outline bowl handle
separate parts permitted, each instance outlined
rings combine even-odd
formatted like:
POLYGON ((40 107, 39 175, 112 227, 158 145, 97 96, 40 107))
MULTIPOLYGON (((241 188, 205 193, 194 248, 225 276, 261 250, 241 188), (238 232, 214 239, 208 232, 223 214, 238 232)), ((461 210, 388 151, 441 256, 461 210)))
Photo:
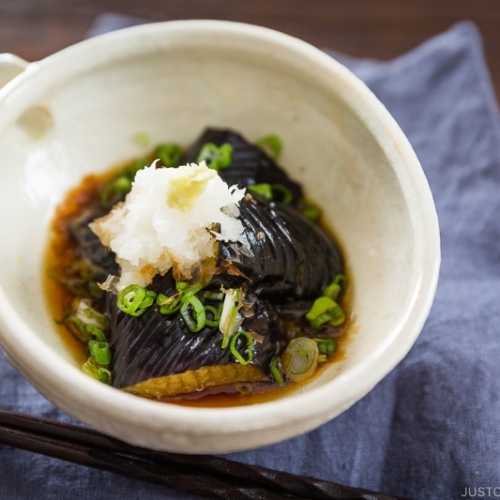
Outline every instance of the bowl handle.
POLYGON ((15 55, 8 53, 2 53, 0 56, 0 89, 10 81, 24 71, 28 67, 29 63, 21 58, 15 55))

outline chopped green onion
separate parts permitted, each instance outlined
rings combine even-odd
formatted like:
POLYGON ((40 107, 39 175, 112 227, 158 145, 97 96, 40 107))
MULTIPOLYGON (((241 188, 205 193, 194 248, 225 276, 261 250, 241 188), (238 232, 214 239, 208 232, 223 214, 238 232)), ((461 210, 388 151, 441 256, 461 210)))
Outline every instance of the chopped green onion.
POLYGON ((135 177, 136 173, 144 168, 152 162, 147 158, 143 157, 136 160, 129 164, 126 169, 123 170, 122 175, 126 177, 132 181, 135 177))
POLYGON ((156 304, 160 306, 159 311, 162 314, 171 314, 178 311, 184 303, 188 301, 188 299, 196 294, 203 288, 203 284, 199 284, 192 286, 185 282, 177 282, 176 287, 177 293, 169 297, 163 294, 159 294, 156 299, 156 304))
POLYGON ((61 281, 72 294, 79 297, 89 298, 95 296, 90 286, 92 284, 88 280, 79 278, 69 278, 71 279, 62 278, 61 281))
POLYGON ((339 297, 341 297, 342 293, 345 289, 347 282, 347 280, 345 276, 341 274, 337 274, 332 282, 328 286, 323 289, 322 295, 331 299, 334 301, 338 300, 339 297))
POLYGON ((203 297, 209 300, 218 301, 222 301, 224 298, 224 292, 206 291, 203 293, 203 297))
POLYGON ((340 286, 345 287, 347 283, 347 279, 345 275, 341 274, 337 274, 335 277, 334 282, 335 284, 339 284, 340 286))
POLYGON ((326 323, 332 326, 339 326, 345 322, 345 314, 338 304, 333 300, 327 297, 320 297, 314 301, 313 305, 306 315, 306 318, 313 328, 317 328, 326 323))
POLYGON ((75 314, 84 324, 89 325, 93 325, 100 328, 106 329, 108 322, 108 318, 103 314, 102 314, 90 307, 90 301, 86 299, 81 299, 78 304, 78 306, 75 314))
POLYGON ((271 187, 271 185, 267 183, 263 183, 259 184, 256 184, 247 186, 247 189, 252 192, 258 194, 262 196, 266 199, 270 201, 273 199, 273 195, 271 187))
POLYGON ((328 312, 321 314, 310 321, 310 325, 314 328, 318 328, 324 324, 329 322, 332 318, 331 314, 328 312))
POLYGON ((90 357, 82 364, 81 369, 84 373, 97 379, 100 380, 100 379, 97 372, 98 366, 94 358, 90 357))
POLYGON ((155 301, 156 297, 156 293, 148 290, 137 284, 131 284, 126 287, 119 295, 117 299, 117 305, 120 310, 132 316, 137 317, 143 314, 155 301))
POLYGON ((193 295, 184 300, 182 305, 180 309, 180 313, 186 324, 191 331, 195 333, 201 330, 206 324, 206 315, 204 306, 201 302, 197 297, 193 295))
POLYGON ((70 266, 71 270, 77 272, 80 276, 82 278, 86 280, 94 280, 98 277, 102 275, 102 269, 98 266, 93 263, 89 260, 85 258, 80 258, 82 259, 77 259, 71 262, 70 266))
POLYGON ((288 188, 281 184, 273 184, 272 183, 271 188, 273 192, 273 199, 275 199, 276 198, 275 193, 279 193, 278 200, 276 201, 279 201, 285 205, 287 205, 291 204, 293 200, 293 196, 291 192, 288 188))
POLYGON ((158 146, 155 152, 155 156, 157 156, 165 167, 177 167, 182 159, 183 152, 180 146, 174 143, 171 143, 158 146))
POLYGON ((278 366, 279 361, 279 357, 276 357, 271 361, 270 366, 270 370, 275 380, 278 385, 283 385, 284 381, 281 371, 278 366))
POLYGON ((121 175, 112 181, 104 185, 101 192, 101 205, 104 207, 109 207, 113 205, 124 198, 126 194, 130 191, 131 187, 131 181, 126 175, 121 175))
POLYGON ((307 218, 312 221, 315 221, 321 216, 322 212, 320 208, 316 205, 307 202, 302 210, 302 214, 307 218))
POLYGON ((243 321, 243 317, 238 313, 242 305, 242 290, 238 288, 232 289, 225 290, 225 296, 223 304, 219 326, 219 328, 223 336, 222 348, 227 348, 230 339, 237 331, 243 321))
POLYGON ((97 369, 97 374, 99 378, 100 381, 104 383, 109 384, 111 383, 112 375, 111 371, 105 367, 99 366, 97 369))
POLYGON ((278 159, 281 154, 283 147, 282 140, 278 135, 274 134, 270 134, 259 139, 254 143, 264 149, 266 153, 274 159, 278 159))
POLYGON ((333 300, 336 300, 340 293, 342 289, 340 285, 334 282, 333 282, 326 287, 325 287, 322 293, 322 295, 329 298, 333 300))
POLYGON ((133 136, 133 140, 140 146, 144 147, 148 147, 150 144, 150 138, 148 134, 144 132, 140 131, 137 131, 133 136))
POLYGON ((81 319, 76 316, 72 315, 62 319, 62 322, 66 328, 74 337, 83 342, 88 341, 90 337, 85 330, 85 326, 81 319))
POLYGON ((201 283, 193 286, 188 286, 187 288, 183 288, 181 292, 181 301, 184 302, 186 301, 197 293, 203 288, 203 283, 202 285, 201 283))
POLYGON ((313 339, 318 345, 319 353, 329 355, 334 353, 336 348, 337 344, 336 340, 332 339, 313 338, 313 339))
POLYGON ((301 337, 292 340, 288 345, 281 357, 281 361, 285 375, 294 381, 299 381, 307 379, 313 375, 317 367, 319 355, 319 351, 317 343, 312 339, 305 337, 301 337))
POLYGON ((95 326, 94 325, 88 324, 89 325, 85 325, 85 331, 88 335, 96 337, 97 339, 101 341, 105 341, 106 337, 103 331, 95 326))
MULTIPOLYGON (((76 297, 89 298, 101 298, 104 292, 104 291, 100 289, 95 281, 98 277, 94 274, 90 276, 86 274, 84 277, 74 278, 69 278, 52 268, 47 271, 48 276, 66 287, 69 292, 76 297)), ((74 269, 78 272, 79 272, 79 269, 74 269)))
POLYGON ((216 308, 215 306, 205 304, 204 306, 206 317, 206 325, 213 327, 215 327, 219 325, 220 318, 221 312, 221 307, 216 308), (208 312, 212 316, 211 320, 207 314, 208 312))
POLYGON ((246 332, 240 331, 235 334, 231 339, 230 346, 230 350, 233 355, 238 362, 242 365, 248 365, 253 359, 253 353, 252 349, 254 341, 252 337, 246 332), (236 341, 240 336, 244 336, 247 340, 247 347, 246 351, 247 357, 245 360, 242 356, 238 351, 236 347, 236 341))
POLYGON ((90 356, 82 365, 81 370, 86 374, 102 382, 109 384, 112 378, 112 374, 109 369, 98 365, 94 357, 90 356))
POLYGON ((97 364, 102 365, 108 365, 111 360, 111 354, 108 342, 91 340, 88 343, 89 350, 91 355, 95 360, 97 364))
POLYGON ((166 315, 171 314, 178 311, 181 306, 181 296, 177 293, 170 297, 163 294, 158 294, 156 299, 156 303, 159 307, 159 313, 166 315))
POLYGON ((209 142, 209 143, 204 144, 197 158, 197 163, 206 162, 208 167, 217 171, 224 169, 230 166, 232 158, 233 148, 229 143, 224 143, 219 147, 213 143, 209 142))

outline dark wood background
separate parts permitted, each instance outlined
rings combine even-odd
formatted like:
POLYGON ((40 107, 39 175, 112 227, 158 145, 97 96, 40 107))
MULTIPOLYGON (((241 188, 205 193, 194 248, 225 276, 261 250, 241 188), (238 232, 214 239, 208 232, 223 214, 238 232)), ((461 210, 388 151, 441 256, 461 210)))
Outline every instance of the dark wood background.
POLYGON ((192 18, 226 19, 247 22, 273 28, 298 37, 322 48, 331 48, 355 56, 386 59, 402 54, 431 36, 445 30, 458 21, 469 19, 476 23, 483 36, 487 61, 491 72, 497 96, 500 96, 500 0, 176 0, 0 0, 0 52, 13 52, 30 61, 37 60, 82 39, 98 14, 105 11, 125 14, 156 21, 192 18))

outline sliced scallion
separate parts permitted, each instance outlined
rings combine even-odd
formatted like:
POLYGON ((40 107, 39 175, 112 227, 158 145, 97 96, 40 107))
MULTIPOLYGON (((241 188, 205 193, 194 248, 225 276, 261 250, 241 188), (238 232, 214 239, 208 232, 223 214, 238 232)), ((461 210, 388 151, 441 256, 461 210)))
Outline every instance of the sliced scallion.
POLYGON ((334 279, 332 283, 330 284, 323 290, 322 295, 330 298, 333 300, 337 300, 342 294, 346 287, 347 283, 347 278, 341 274, 337 274, 334 279))
POLYGON ((100 366, 97 369, 97 374, 100 381, 107 384, 110 384, 112 379, 112 372, 108 369, 104 367, 100 366))
POLYGON ((195 333, 201 330, 206 324, 206 315, 204 306, 201 302, 196 296, 193 295, 184 300, 180 309, 180 313, 186 324, 191 331, 195 333))
POLYGON ((319 351, 317 343, 312 339, 305 337, 300 337, 292 340, 287 347, 281 356, 281 362, 285 375, 292 380, 298 382, 311 377, 314 373, 317 367, 319 355, 319 351))
POLYGON ((66 279, 62 282, 70 292, 74 295, 78 297, 90 297, 94 296, 90 288, 91 282, 85 279, 79 278, 69 278, 71 279, 66 279))
POLYGON ((98 380, 100 380, 100 378, 97 372, 98 368, 98 366, 95 360, 95 358, 91 357, 89 357, 83 364, 80 369, 86 374, 98 380))
POLYGON ((177 167, 181 161, 183 153, 182 148, 178 145, 174 143, 169 143, 158 146, 155 152, 155 156, 157 156, 165 167, 177 167))
POLYGON ((321 216, 322 212, 320 208, 316 205, 311 203, 306 203, 303 209, 302 210, 302 214, 307 218, 312 221, 316 221, 321 216))
POLYGON ((93 325, 99 328, 104 329, 107 327, 108 321, 107 317, 103 314, 100 313, 91 307, 90 306, 91 302, 87 299, 81 299, 78 303, 77 309, 75 314, 84 324, 89 325, 93 325))
POLYGON ((112 378, 112 374, 110 370, 98 364, 93 356, 90 356, 83 364, 81 368, 82 372, 98 380, 107 384, 111 383, 112 378))
POLYGON ((186 287, 182 287, 181 296, 181 301, 184 302, 197 293, 203 288, 203 284, 199 284, 195 285, 186 287))
POLYGON ((321 354, 330 355, 334 353, 336 349, 337 344, 337 340, 332 339, 313 338, 313 340, 317 343, 319 351, 321 354))
POLYGON ((225 290, 225 296, 223 304, 219 326, 219 328, 223 336, 222 348, 227 348, 230 339, 237 331, 243 321, 243 317, 240 315, 239 310, 242 305, 242 289, 237 288, 225 290))
POLYGON ((290 190, 285 186, 281 184, 272 184, 271 187, 273 194, 273 199, 287 205, 291 204, 293 200, 293 196, 290 190))
POLYGON ((143 314, 150 306, 154 304, 156 297, 156 293, 136 284, 131 284, 126 287, 119 295, 117 299, 117 305, 120 310, 132 316, 137 317, 143 314))
POLYGON ((278 135, 274 134, 269 134, 257 140, 255 144, 262 148, 266 153, 274 159, 278 159, 281 154, 283 147, 282 140, 278 135))
POLYGON ((159 312, 165 315, 172 314, 180 309, 181 305, 181 297, 178 293, 168 297, 163 294, 158 294, 156 299, 156 303, 159 307, 159 312))
POLYGON ((224 292, 210 291, 206 291, 204 292, 203 293, 203 297, 209 300, 218 301, 222 301, 224 298, 224 292))
POLYGON ((145 132, 141 131, 137 131, 132 137, 135 142, 140 146, 145 148, 149 146, 150 144, 150 139, 149 135, 145 132))
POLYGON ((206 318, 206 325, 213 327, 219 326, 220 319, 221 313, 221 307, 216 307, 211 305, 205 304, 204 306, 206 318))
POLYGON ((124 175, 121 175, 108 183, 104 185, 101 191, 101 205, 104 207, 109 207, 113 205, 124 198, 126 194, 130 191, 131 187, 131 179, 124 175))
POLYGON ((244 331, 240 331, 235 334, 231 339, 230 344, 230 350, 233 355, 238 362, 242 365, 248 365, 253 359, 253 349, 252 351, 254 341, 252 337, 248 333, 244 331), (245 337, 247 342, 246 351, 246 356, 247 354, 246 360, 238 351, 236 345, 237 339, 242 336, 245 337))
POLYGON ((72 315, 65 318, 63 318, 62 322, 66 328, 74 337, 83 342, 89 341, 90 336, 85 330, 85 326, 81 319, 74 315, 72 315))
POLYGON ((311 308, 306 315, 306 318, 313 328, 318 328, 322 325, 327 323, 332 326, 339 326, 345 322, 345 314, 339 305, 333 300, 328 297, 323 296, 315 300, 311 308))
POLYGON ((266 199, 270 201, 273 199, 273 195, 271 185, 268 183, 262 183, 260 184, 256 184, 247 186, 247 189, 253 193, 255 193, 262 196, 266 199))
POLYGON ((144 168, 152 162, 148 159, 150 158, 143 157, 134 161, 127 166, 127 168, 122 171, 122 175, 126 177, 132 182, 135 177, 136 173, 144 168))
POLYGON ((334 282, 330 284, 323 290, 322 295, 326 297, 333 299, 331 300, 336 300, 341 291, 342 290, 340 285, 334 282))
POLYGON ((91 340, 88 344, 89 350, 91 355, 95 360, 97 364, 102 365, 106 365, 106 366, 110 363, 111 359, 111 354, 109 344, 106 342, 98 340, 91 340))
POLYGON ((103 331, 94 325, 88 324, 90 325, 85 325, 85 331, 88 335, 93 336, 99 340, 101 341, 105 341, 106 337, 103 331))
POLYGON ((279 361, 279 357, 276 357, 271 361, 270 366, 270 371, 273 377, 278 385, 283 385, 284 381, 282 373, 278 365, 279 361))
POLYGON ((224 169, 230 166, 232 158, 233 148, 229 143, 223 143, 220 147, 213 143, 210 142, 203 145, 197 158, 197 163, 205 161, 208 167, 217 171, 224 169))

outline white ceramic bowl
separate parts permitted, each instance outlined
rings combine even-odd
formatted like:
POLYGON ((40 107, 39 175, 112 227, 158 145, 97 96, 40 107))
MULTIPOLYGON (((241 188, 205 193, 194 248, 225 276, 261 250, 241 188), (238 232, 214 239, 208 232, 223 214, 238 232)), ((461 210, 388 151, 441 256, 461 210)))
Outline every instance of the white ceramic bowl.
MULTIPOLYGON (((419 334, 430 309, 437 282, 440 257, 438 222, 428 184, 412 148, 392 117, 368 89, 342 65, 310 45, 286 35, 260 27, 217 21, 180 21, 137 27, 90 39, 30 65, 0 91, 0 241, 0 345, 13 365, 45 396, 64 411, 99 430, 132 443, 158 449, 192 453, 223 452, 252 448, 293 437, 327 422, 363 397, 406 355, 419 334), (233 127, 251 139, 273 132, 282 136, 285 147, 281 162, 324 209, 345 250, 353 282, 353 308, 357 329, 348 345, 345 360, 331 366, 299 392, 273 402, 241 407, 209 409, 183 407, 141 399, 102 384, 82 374, 54 329, 42 291, 42 258, 53 209, 67 191, 89 172, 98 172, 143 152, 131 138, 139 131, 148 133, 153 143, 169 140, 189 145, 206 125, 233 127)), ((24 69, 21 60, 6 57, 0 60, 0 73, 12 75, 24 69)))

